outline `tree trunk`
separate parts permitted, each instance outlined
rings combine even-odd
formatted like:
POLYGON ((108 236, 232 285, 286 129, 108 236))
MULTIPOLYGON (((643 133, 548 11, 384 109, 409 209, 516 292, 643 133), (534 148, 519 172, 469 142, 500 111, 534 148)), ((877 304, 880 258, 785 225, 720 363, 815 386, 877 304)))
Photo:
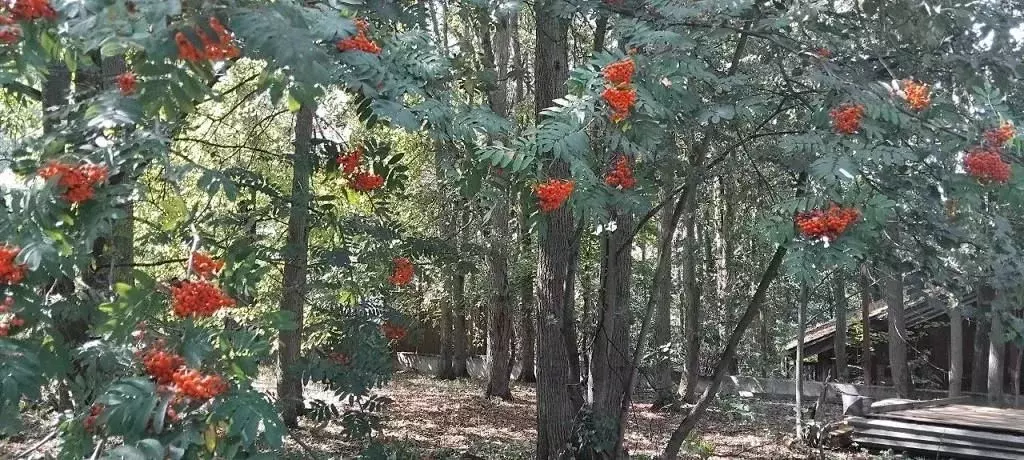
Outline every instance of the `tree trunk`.
MULTIPOLYGON (((676 460, 683 444, 695 427, 700 419, 717 396, 720 388, 727 375, 730 356, 735 354, 746 330, 757 316, 770 285, 775 279, 787 251, 786 246, 779 246, 762 274, 757 287, 736 327, 732 332, 721 357, 720 358, 709 386, 705 389, 700 398, 672 433, 661 458, 665 460, 676 460)), ((801 176, 801 185, 805 179, 801 176)))
POLYGON ((452 294, 454 307, 452 314, 453 323, 452 356, 452 376, 455 378, 461 378, 470 376, 467 369, 468 349, 467 313, 469 306, 466 300, 465 290, 466 280, 466 275, 462 273, 457 273, 454 277, 454 288, 452 294))
POLYGON ((959 306, 948 309, 950 318, 950 342, 949 385, 948 387, 949 397, 953 397, 960 396, 962 391, 963 375, 963 321, 959 306))
MULTIPOLYGON (((696 236, 697 204, 697 193, 689 193, 682 209, 682 216, 684 228, 682 272, 686 301, 686 310, 684 320, 685 367, 683 373, 685 381, 682 391, 682 401, 693 404, 696 400, 696 391, 699 384, 701 336, 700 332, 701 316, 701 293, 697 275, 697 266, 699 262, 699 242, 696 236)), ((694 150, 687 179, 686 188, 695 192, 703 177, 701 170, 706 152, 703 146, 699 145, 694 150)))
POLYGON ((837 382, 847 382, 849 378, 847 352, 848 331, 847 316, 848 305, 846 295, 846 280, 843 272, 839 272, 834 275, 834 295, 836 312, 835 317, 836 331, 834 344, 835 360, 835 374, 837 382))
POLYGON ((313 118, 315 107, 305 103, 295 116, 295 137, 292 186, 286 244, 283 256, 285 261, 280 309, 292 314, 296 326, 295 330, 280 330, 278 347, 280 378, 277 389, 281 408, 281 417, 288 427, 297 427, 297 418, 303 407, 301 372, 297 367, 300 362, 302 339, 304 304, 307 290, 308 233, 309 206, 311 199, 310 181, 313 167, 313 158, 310 146, 313 129, 313 118))
POLYGON ((807 287, 805 283, 801 283, 800 290, 800 299, 798 303, 798 309, 796 330, 797 344, 796 351, 794 376, 795 390, 795 433, 797 440, 803 440, 803 372, 804 348, 806 328, 806 314, 809 296, 807 287))
POLYGON ((978 303, 979 308, 975 311, 974 322, 975 330, 974 330, 973 353, 971 364, 971 380, 970 391, 976 393, 985 393, 987 389, 987 375, 989 352, 989 333, 990 325, 987 315, 991 312, 987 311, 987 306, 982 305, 980 297, 978 303))
MULTIPOLYGON (((575 417, 583 401, 577 374, 574 382, 572 368, 578 368, 578 353, 575 340, 575 320, 567 293, 572 291, 574 280, 572 276, 574 227, 571 210, 564 206, 543 216, 539 239, 536 287, 538 335, 537 436, 536 459, 543 460, 559 457, 568 443, 575 417)), ((568 20, 557 13, 558 2, 551 0, 538 0, 534 5, 536 29, 535 42, 535 113, 538 123, 542 122, 541 111, 552 105, 554 100, 566 94, 568 48, 567 44, 568 20)), ((548 164, 545 171, 547 177, 564 178, 569 176, 568 164, 561 160, 555 160, 548 164)))
MULTIPOLYGON (((733 242, 730 232, 732 220, 732 207, 730 201, 730 188, 728 184, 729 178, 721 176, 715 181, 714 193, 715 203, 712 209, 714 235, 713 240, 715 276, 715 291, 719 308, 722 313, 719 319, 719 336, 724 339, 733 328, 735 313, 730 297, 730 272, 732 265, 733 242)), ((729 374, 736 374, 738 370, 737 363, 734 359, 729 365, 729 374)))
MULTIPOLYGON (((520 283, 520 326, 518 335, 520 352, 519 359, 521 370, 517 380, 521 382, 530 383, 536 382, 536 315, 534 301, 533 285, 534 277, 528 271, 520 283)), ((524 258, 532 251, 529 231, 524 217, 522 221, 521 231, 522 239, 521 252, 524 258)))
POLYGON ((761 310, 759 317, 759 331, 758 344, 760 349, 759 354, 760 359, 759 364, 759 376, 762 378, 768 378, 770 372, 771 362, 770 358, 773 351, 773 345, 771 333, 771 314, 766 307, 761 310))
POLYGON ((865 264, 861 264, 860 269, 859 278, 861 302, 862 335, 861 342, 861 364, 863 372, 864 384, 871 385, 875 382, 874 375, 872 351, 870 310, 872 301, 871 289, 871 285, 868 273, 869 267, 865 264))
POLYGON ((1008 365, 1011 382, 1011 394, 1013 397, 1012 407, 1018 408, 1021 394, 1021 376, 1022 352, 1024 349, 1017 343, 1009 344, 1010 348, 1009 357, 1010 361, 1008 365))
MULTIPOLYGON (((454 296, 442 300, 441 306, 440 329, 440 337, 441 347, 439 355, 438 371, 436 377, 442 380, 451 380, 455 378, 454 369, 454 348, 455 336, 454 325, 455 321, 454 306, 454 296)), ((456 278, 458 276, 453 273, 448 281, 450 294, 455 292, 456 278)))
MULTIPOLYGON (((489 247, 487 257, 489 270, 491 299, 488 316, 487 363, 489 375, 485 396, 511 400, 509 377, 511 369, 511 349, 513 337, 513 318, 512 301, 508 278, 508 243, 510 239, 509 222, 509 198, 507 190, 501 190, 491 212, 489 247)), ((507 116, 508 96, 508 65, 510 57, 511 33, 509 15, 501 15, 492 23, 490 12, 484 8, 477 8, 477 35, 481 42, 482 59, 480 64, 488 70, 494 72, 497 78, 495 88, 488 93, 488 103, 494 113, 503 117, 507 116), (493 24, 494 30, 493 38, 490 31, 493 24)))
MULTIPOLYGON (((599 318, 593 340, 594 345, 590 366, 589 393, 594 422, 600 426, 609 426, 618 431, 619 412, 626 390, 631 361, 628 355, 630 348, 629 332, 630 318, 630 283, 632 272, 632 242, 633 216, 629 211, 622 209, 611 209, 610 216, 616 223, 616 231, 604 233, 601 263, 601 286, 599 290, 599 318)), ((614 452, 613 457, 618 458, 621 454, 614 452)))
MULTIPOLYGON (((672 374, 671 343, 672 272, 672 242, 679 219, 673 219, 673 207, 666 204, 660 212, 658 253, 656 266, 651 293, 656 303, 656 309, 653 328, 652 347, 657 357, 653 367, 653 387, 655 394, 652 408, 657 409, 676 406, 677 402, 677 391, 672 374)), ((662 169, 662 201, 671 202, 674 185, 674 169, 670 164, 662 169)))
POLYGON ((1004 389, 1005 353, 1004 322, 998 304, 994 302, 994 292, 990 286, 982 285, 979 289, 979 296, 984 296, 984 304, 988 305, 990 309, 989 354, 987 374, 988 396, 989 402, 1002 405, 1004 389))
POLYGON ((908 333, 905 314, 903 274, 894 270, 885 280, 885 299, 887 306, 889 354, 890 368, 894 387, 899 398, 911 398, 913 389, 907 356, 907 343, 908 333))

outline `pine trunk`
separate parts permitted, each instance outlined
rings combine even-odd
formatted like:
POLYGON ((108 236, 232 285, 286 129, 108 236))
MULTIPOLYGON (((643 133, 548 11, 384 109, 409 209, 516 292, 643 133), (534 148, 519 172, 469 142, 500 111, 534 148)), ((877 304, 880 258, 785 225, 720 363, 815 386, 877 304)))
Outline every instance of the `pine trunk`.
POLYGON ((672 200, 674 185, 674 168, 668 166, 662 169, 662 198, 666 203, 660 213, 658 254, 655 272, 657 276, 653 279, 652 294, 656 303, 656 308, 653 327, 652 347, 657 357, 653 367, 652 385, 655 393, 652 408, 657 409, 676 406, 677 400, 677 391, 672 375, 671 342, 672 272, 672 242, 679 219, 673 219, 674 207, 668 205, 672 200))
POLYGON ((990 402, 996 404, 1002 404, 1004 389, 1005 355, 1005 329, 1003 320, 997 303, 993 302, 994 292, 990 286, 983 285, 979 290, 979 295, 984 296, 984 304, 988 305, 991 312, 990 319, 989 344, 989 354, 987 374, 988 397, 990 402))
POLYGON ((452 356, 452 374, 454 378, 458 378, 469 377, 467 366, 468 352, 468 335, 467 314, 469 306, 466 299, 465 289, 466 283, 466 274, 459 273, 454 276, 454 288, 452 293, 454 306, 452 314, 453 323, 452 356))
POLYGON ((885 299, 887 306, 889 352, 890 367, 893 384, 898 398, 911 398, 913 389, 907 356, 907 342, 908 332, 906 324, 903 279, 903 274, 895 271, 888 275, 885 282, 885 299))
POLYGON ((297 427, 297 419, 303 407, 302 385, 300 363, 302 340, 304 306, 307 290, 309 207, 311 199, 310 181, 313 167, 311 147, 314 107, 306 104, 296 113, 292 188, 284 260, 283 285, 280 306, 281 311, 290 313, 296 326, 294 330, 280 330, 278 347, 280 379, 278 383, 278 397, 280 402, 282 419, 288 427, 297 427))
MULTIPOLYGON (((579 367, 575 331, 574 308, 567 293, 573 291, 574 226, 571 210, 563 207, 543 216, 539 239, 536 285, 538 325, 537 443, 536 456, 537 460, 546 460, 559 457, 568 443, 576 415, 583 402, 578 377, 573 371, 579 367)), ((565 95, 568 76, 567 58, 568 54, 567 37, 569 21, 557 13, 558 2, 551 0, 538 0, 534 5, 536 29, 535 42, 535 109, 538 122, 542 122, 541 111, 552 105, 554 100, 565 95)), ((548 164, 545 172, 547 177, 564 178, 569 176, 568 164, 559 159, 548 164)))
POLYGON ((986 309, 989 308, 982 303, 979 297, 978 309, 973 317, 975 325, 973 347, 973 354, 971 362, 971 374, 970 391, 976 393, 985 393, 987 390, 987 376, 989 352, 989 337, 990 323, 987 316, 990 312, 986 309))
POLYGON ((964 359, 963 354, 963 321, 959 306, 955 306, 949 310, 950 322, 950 343, 949 384, 948 389, 949 397, 953 397, 960 396, 962 392, 964 359))
MULTIPOLYGON (((536 383, 536 317, 534 293, 534 277, 528 272, 520 282, 520 311, 518 340, 520 352, 519 361, 521 370, 517 380, 526 383, 536 383)), ((521 230, 521 252, 524 258, 532 251, 532 244, 525 219, 521 219, 522 225, 521 230)))
POLYGON ((866 264, 862 264, 860 268, 859 278, 861 303, 861 317, 862 325, 861 350, 861 363, 865 385, 872 385, 875 381, 872 352, 871 327, 871 322, 870 311, 872 300, 871 289, 871 285, 869 277, 869 269, 866 264))
POLYGON ((848 331, 847 316, 848 305, 846 295, 846 281, 843 273, 839 272, 835 274, 834 286, 834 296, 836 312, 835 317, 836 332, 834 344, 835 358, 835 374, 837 382, 847 382, 849 378, 847 352, 848 331))
POLYGON ((701 338, 700 330, 701 318, 701 294, 697 271, 697 267, 700 262, 696 223, 698 216, 697 189, 702 181, 702 168, 706 150, 699 145, 694 152, 687 177, 685 187, 694 192, 687 194, 682 210, 684 233, 682 247, 683 259, 681 268, 685 294, 686 308, 684 318, 684 353, 685 357, 683 377, 684 381, 681 387, 682 400, 687 403, 694 403, 699 382, 701 338))

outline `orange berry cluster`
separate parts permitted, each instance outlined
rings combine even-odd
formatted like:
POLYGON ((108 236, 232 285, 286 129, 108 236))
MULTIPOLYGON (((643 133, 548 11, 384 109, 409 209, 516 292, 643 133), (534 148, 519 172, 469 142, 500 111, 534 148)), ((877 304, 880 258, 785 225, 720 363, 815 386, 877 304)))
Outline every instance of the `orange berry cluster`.
POLYGON ((625 155, 621 155, 616 161, 614 168, 605 176, 605 183, 610 186, 622 189, 631 189, 636 185, 636 181, 633 175, 629 160, 625 155))
POLYGON ((922 83, 917 82, 913 80, 908 79, 903 81, 903 90, 908 106, 913 110, 920 111, 926 108, 930 105, 930 90, 928 86, 922 83))
POLYGON ((201 48, 196 48, 186 35, 182 32, 177 32, 174 37, 177 44, 180 58, 189 62, 198 62, 206 60, 215 61, 233 59, 240 56, 240 50, 234 42, 233 36, 220 22, 216 17, 210 17, 209 25, 216 35, 216 40, 211 39, 202 29, 195 29, 201 41, 201 48))
POLYGON ((218 375, 209 374, 205 375, 194 369, 181 368, 173 375, 173 382, 177 389, 178 395, 194 399, 199 399, 203 400, 213 398, 227 391, 228 387, 227 383, 218 375))
POLYGON ((611 118, 612 122, 620 122, 629 116, 631 108, 635 105, 637 98, 636 91, 631 85, 633 75, 635 71, 635 65, 631 57, 609 64, 602 69, 602 73, 609 85, 604 90, 601 95, 612 110, 611 118))
POLYGON ((800 233, 806 238, 814 240, 822 238, 834 241, 853 223, 860 218, 861 212, 854 208, 844 208, 832 203, 827 210, 814 210, 797 214, 795 222, 800 233))
POLYGON ((217 287, 208 281, 192 281, 186 280, 178 282, 170 288, 172 296, 172 305, 174 313, 179 317, 209 317, 222 308, 234 306, 236 302, 217 287))
POLYGON ((176 354, 164 351, 161 345, 147 351, 143 354, 142 361, 147 373, 160 385, 169 385, 173 384, 179 397, 186 397, 194 399, 211 399, 227 390, 227 385, 222 378, 216 375, 204 375, 194 369, 187 368, 184 358, 176 354))
POLYGON ((833 128, 837 133, 844 134, 854 134, 861 129, 861 122, 865 112, 864 106, 860 104, 845 103, 831 110, 829 114, 832 119, 833 128))
POLYGON ((94 194, 94 187, 107 179, 108 171, 106 166, 90 164, 83 164, 76 166, 60 162, 52 161, 38 171, 38 175, 47 180, 55 177, 59 177, 58 185, 64 189, 63 197, 70 203, 80 203, 91 199, 94 194))
POLYGON ((555 210, 561 207, 573 192, 575 184, 574 180, 562 179, 550 179, 545 182, 535 186, 535 192, 538 198, 541 211, 547 213, 555 210))
POLYGON ((205 253, 197 251, 193 251, 191 259, 191 270, 204 279, 210 279, 217 275, 224 267, 224 261, 216 259, 205 253))
POLYGON ((968 174, 980 181, 1002 183, 1009 181, 1012 171, 1011 165, 1003 160, 1001 154, 1003 147, 1015 137, 1016 131, 1012 123, 1005 121, 997 128, 989 129, 984 133, 983 145, 970 149, 964 159, 964 168, 968 174))
POLYGON ((822 59, 828 59, 832 56, 832 52, 828 48, 822 47, 821 47, 816 50, 815 51, 815 55, 822 59))
POLYGON ((602 74, 607 81, 615 86, 629 86, 632 82, 632 78, 635 72, 635 64, 632 59, 627 58, 622 60, 614 62, 605 66, 602 70, 602 74))
POLYGON ((145 352, 142 357, 142 362, 148 374, 153 377, 158 384, 165 385, 173 383, 175 373, 186 365, 184 358, 176 354, 165 351, 158 346, 145 352))
POLYGON ((1011 166, 1002 159, 1000 152, 996 149, 981 147, 976 147, 967 153, 964 159, 964 168, 968 174, 981 181, 1003 183, 1007 182, 1011 176, 1011 166))
POLYGON ((369 22, 358 18, 355 22, 357 29, 357 34, 351 37, 339 40, 336 44, 338 50, 344 52, 354 50, 361 51, 372 54, 380 54, 381 48, 374 42, 368 38, 367 33, 369 29, 369 22))
POLYGON ((381 327, 382 332, 384 336, 388 339, 393 341, 397 341, 402 340, 406 336, 407 332, 405 328, 401 326, 395 325, 390 322, 385 322, 381 327))
POLYGON ((129 71, 121 74, 116 77, 116 83, 122 95, 132 95, 135 91, 137 82, 137 78, 134 73, 129 71))
POLYGON ((356 147, 355 149, 345 154, 339 156, 336 160, 344 174, 352 174, 359 168, 363 154, 362 147, 356 147))
POLYGON ((396 286, 402 286, 408 284, 412 279, 414 275, 414 268, 412 262, 407 257, 398 257, 393 259, 393 274, 387 279, 390 283, 396 286))
POLYGON ((991 129, 985 132, 984 136, 985 140, 985 146, 993 148, 1001 148, 1015 137, 1016 133, 1014 125, 1008 121, 1004 121, 998 128, 991 129))
POLYGON ((19 21, 29 21, 39 19, 43 19, 52 20, 56 18, 57 13, 48 0, 14 0, 9 6, 13 19, 19 21))
POLYGON ((8 245, 3 245, 0 249, 0 283, 12 285, 20 283, 25 276, 26 268, 25 264, 18 264, 14 262, 20 252, 20 248, 8 245))
POLYGON ((0 14, 0 43, 9 45, 17 42, 20 40, 22 32, 20 25, 12 18, 6 15, 0 14))

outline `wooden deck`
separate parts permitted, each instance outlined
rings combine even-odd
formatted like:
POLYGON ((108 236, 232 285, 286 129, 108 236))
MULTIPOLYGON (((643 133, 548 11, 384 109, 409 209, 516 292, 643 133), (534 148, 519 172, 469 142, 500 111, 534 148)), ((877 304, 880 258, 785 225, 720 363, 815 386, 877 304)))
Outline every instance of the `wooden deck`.
POLYGON ((938 458, 960 458, 1024 460, 1024 410, 996 408, 963 404, 958 400, 913 401, 899 400, 887 400, 873 404, 868 414, 862 417, 847 417, 846 422, 853 430, 853 442, 866 447, 916 453, 927 453, 938 458))

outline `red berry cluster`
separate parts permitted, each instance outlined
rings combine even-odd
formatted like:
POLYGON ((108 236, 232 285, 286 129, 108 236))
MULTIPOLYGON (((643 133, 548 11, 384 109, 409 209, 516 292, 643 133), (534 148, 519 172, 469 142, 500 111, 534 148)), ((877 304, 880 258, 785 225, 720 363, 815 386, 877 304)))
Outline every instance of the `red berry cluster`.
POLYGON ((347 178, 349 185, 355 190, 361 192, 369 192, 381 187, 385 182, 384 178, 366 170, 360 171, 361 163, 364 153, 362 147, 356 147, 354 150, 346 154, 339 156, 336 160, 340 166, 343 177, 347 178))
POLYGON ((986 147, 1001 148, 1015 137, 1016 133, 1014 125, 1010 121, 1005 121, 997 128, 990 129, 984 133, 986 147))
POLYGON ((633 76, 635 72, 635 64, 631 58, 626 58, 607 65, 602 69, 602 74, 606 80, 614 86, 626 86, 631 85, 633 76))
POLYGON ((234 306, 236 302, 217 287, 208 281, 196 281, 184 280, 171 286, 173 312, 179 317, 209 317, 222 308, 234 306))
POLYGON ((7 297, 0 305, 0 313, 5 314, 10 313, 10 315, 5 315, 0 321, 0 337, 5 337, 9 335, 12 329, 20 327, 24 325, 24 320, 13 313, 12 310, 14 303, 14 297, 7 297))
POLYGON ((541 211, 547 213, 555 210, 561 207, 573 192, 575 184, 574 180, 562 179, 550 179, 545 182, 535 186, 535 192, 538 198, 541 211))
POLYGON ((214 61, 233 59, 240 56, 240 50, 234 41, 233 35, 224 27, 216 17, 211 17, 208 24, 216 36, 216 40, 211 39, 204 30, 197 28, 196 32, 201 42, 201 47, 197 48, 182 31, 177 32, 174 37, 178 47, 179 57, 187 62, 214 61))
POLYGON ((922 83, 909 79, 902 81, 904 96, 908 105, 913 110, 920 111, 928 107, 931 101, 930 96, 930 90, 928 86, 922 83))
POLYGON ((372 54, 380 54, 381 48, 366 35, 369 29, 369 23, 361 18, 355 21, 357 29, 357 34, 351 37, 339 40, 336 44, 338 50, 344 52, 354 50, 361 51, 372 54))
POLYGON ((137 82, 137 78, 134 73, 129 71, 121 74, 116 77, 116 83, 122 95, 132 95, 135 91, 137 82))
POLYGON ((633 174, 628 157, 626 155, 622 155, 617 158, 614 168, 605 176, 605 183, 610 186, 622 189, 631 189, 637 184, 633 174))
POLYGON ((339 156, 336 160, 344 174, 352 174, 357 170, 361 162, 363 154, 362 147, 356 147, 355 149, 345 154, 339 156))
POLYGON ((20 248, 8 245, 4 245, 0 247, 0 284, 7 284, 12 285, 20 283, 23 279, 27 268, 24 264, 18 264, 14 262, 20 252, 20 248))
POLYGON ((14 20, 19 21, 29 21, 39 19, 43 19, 52 20, 56 18, 57 13, 48 0, 13 0, 13 2, 8 3, 8 7, 14 20))
POLYGON ((401 326, 392 324, 391 322, 385 322, 381 327, 382 332, 385 337, 390 340, 395 341, 400 341, 406 336, 407 332, 405 328, 401 326))
POLYGON ((370 172, 362 171, 356 173, 351 177, 350 182, 353 189, 362 192, 370 192, 384 185, 384 178, 370 172))
POLYGON ((102 404, 93 404, 90 408, 89 415, 85 419, 83 423, 84 428, 88 432, 92 432, 95 428, 97 418, 102 414, 104 407, 102 404))
POLYGON ((0 14, 0 43, 8 45, 16 43, 20 40, 22 32, 20 25, 12 18, 4 14, 0 14))
POLYGON ((75 166, 65 163, 52 161, 37 171, 39 176, 47 180, 55 177, 59 177, 58 185, 64 189, 63 197, 70 203, 80 203, 91 199, 94 194, 94 187, 107 179, 108 175, 107 166, 91 164, 82 164, 75 166))
POLYGON ((860 130, 861 126, 861 122, 865 112, 864 106, 860 104, 845 103, 831 110, 829 114, 832 119, 833 127, 836 132, 842 134, 854 134, 860 130))
POLYGON ((160 347, 155 347, 143 353, 142 362, 148 374, 153 377, 158 384, 165 385, 173 383, 175 373, 185 366, 185 360, 179 355, 165 351, 160 347))
POLYGON ((211 279, 217 275, 224 267, 224 261, 216 259, 205 253, 197 251, 194 251, 191 256, 191 270, 204 279, 211 279))
POLYGON ((205 375, 194 369, 180 368, 173 376, 173 382, 177 389, 178 395, 194 399, 198 399, 203 400, 213 398, 227 391, 228 387, 227 383, 218 375, 209 374, 205 375))
POLYGON ((797 227, 801 234, 806 238, 814 240, 823 238, 834 241, 853 223, 858 220, 861 214, 859 210, 852 208, 843 208, 833 203, 827 210, 814 210, 797 214, 795 221, 797 227))
POLYGON ((998 149, 982 147, 977 147, 972 149, 967 154, 964 159, 964 168, 968 174, 980 181, 989 182, 1005 183, 1011 178, 1011 166, 1003 160, 998 149))
POLYGON ((398 257, 393 260, 393 274, 387 279, 390 283, 396 286, 402 286, 408 284, 412 279, 414 275, 414 267, 410 259, 403 257, 398 257))
POLYGON ((342 366, 347 365, 351 362, 350 358, 347 354, 340 352, 333 352, 328 356, 329 360, 337 364, 342 366))
POLYGON ((832 52, 828 48, 822 47, 821 47, 816 50, 815 51, 815 55, 822 59, 828 59, 832 56, 832 52))

